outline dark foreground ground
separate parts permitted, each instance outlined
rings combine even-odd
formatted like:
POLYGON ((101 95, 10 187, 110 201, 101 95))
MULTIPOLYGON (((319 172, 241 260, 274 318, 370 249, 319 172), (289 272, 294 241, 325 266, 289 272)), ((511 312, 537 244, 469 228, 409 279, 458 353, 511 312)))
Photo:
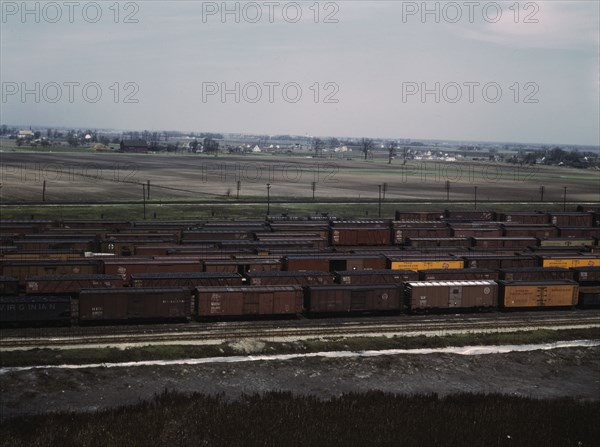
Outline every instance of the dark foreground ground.
POLYGON ((239 363, 216 363, 200 365, 152 366, 120 368, 71 369, 40 369, 0 374, 1 397, 0 408, 3 420, 22 414, 41 413, 56 411, 93 411, 121 405, 127 405, 151 398, 166 389, 186 393, 216 394, 220 393, 229 398, 236 398, 243 394, 265 393, 271 391, 287 391, 292 393, 327 398, 339 396, 345 393, 376 390, 388 393, 409 394, 500 393, 515 396, 526 396, 541 399, 566 397, 589 400, 600 400, 600 347, 586 348, 570 348, 516 353, 466 356, 452 354, 387 356, 371 358, 305 358, 283 361, 263 361, 239 363))
POLYGON ((285 361, 220 363, 192 366, 168 366, 80 369, 42 369, 0 374, 2 426, 0 430, 0 445, 115 445, 287 445, 558 445, 591 446, 600 444, 599 420, 600 416, 600 347, 470 356, 448 354, 428 355, 409 355, 369 358, 308 358, 285 361), (56 415, 50 412, 77 412, 56 415))

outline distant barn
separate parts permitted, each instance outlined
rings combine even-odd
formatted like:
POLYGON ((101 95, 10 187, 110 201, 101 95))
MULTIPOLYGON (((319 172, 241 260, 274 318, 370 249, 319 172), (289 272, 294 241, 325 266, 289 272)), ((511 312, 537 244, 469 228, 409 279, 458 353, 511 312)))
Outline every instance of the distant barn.
POLYGON ((120 145, 120 152, 148 153, 148 145, 146 141, 139 139, 133 140, 121 140, 120 145))

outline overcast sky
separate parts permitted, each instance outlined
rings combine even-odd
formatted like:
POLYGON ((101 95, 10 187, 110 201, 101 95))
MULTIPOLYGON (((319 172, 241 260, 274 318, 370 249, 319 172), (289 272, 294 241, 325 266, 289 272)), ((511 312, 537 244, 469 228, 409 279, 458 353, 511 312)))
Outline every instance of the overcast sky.
POLYGON ((202 131, 339 136, 501 141, 600 145, 599 1, 583 1, 493 2, 427 2, 425 12, 423 2, 375 1, 226 3, 230 13, 223 15, 223 2, 78 2, 73 7, 63 2, 29 2, 24 12, 22 2, 2 2, 1 34, 2 123, 9 124, 129 129, 202 131))

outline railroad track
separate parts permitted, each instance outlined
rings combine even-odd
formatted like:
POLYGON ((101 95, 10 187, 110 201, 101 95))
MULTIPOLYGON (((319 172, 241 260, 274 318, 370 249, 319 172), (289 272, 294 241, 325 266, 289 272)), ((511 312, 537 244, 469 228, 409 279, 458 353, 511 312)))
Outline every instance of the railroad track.
POLYGON ((271 341, 291 341, 301 339, 384 335, 388 336, 447 335, 466 333, 490 333, 511 332, 540 329, 557 329, 600 328, 600 311, 595 311, 561 313, 556 315, 552 313, 515 315, 500 315, 494 314, 485 316, 439 315, 433 317, 390 317, 380 320, 372 318, 361 319, 290 321, 212 323, 191 323, 187 325, 167 325, 157 328, 135 326, 129 327, 76 328, 75 332, 69 332, 70 328, 45 334, 41 332, 34 336, 19 336, 16 331, 0 333, 0 351, 5 350, 44 348, 73 348, 159 344, 217 344, 227 340, 256 339, 271 341), (112 333, 106 329, 113 329, 112 333))

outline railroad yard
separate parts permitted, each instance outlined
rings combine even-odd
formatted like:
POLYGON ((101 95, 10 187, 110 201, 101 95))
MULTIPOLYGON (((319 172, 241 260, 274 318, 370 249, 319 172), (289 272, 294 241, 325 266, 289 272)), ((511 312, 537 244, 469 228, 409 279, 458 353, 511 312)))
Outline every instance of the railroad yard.
MULTIPOLYGON (((327 213, 301 217, 273 212, 265 217, 237 218, 139 219, 139 210, 115 219, 94 211, 86 218, 66 218, 59 213, 2 220, 0 255, 0 353, 1 420, 8 421, 35 413, 99 411, 148 400, 165 391, 240 398, 244 394, 281 392, 331 399, 353 392, 374 391, 404 395, 435 393, 440 396, 498 393, 541 399, 573 398, 577 402, 599 401, 600 279, 600 208, 584 201, 593 197, 584 182, 570 191, 581 202, 550 203, 539 211, 507 208, 507 203, 479 210, 448 206, 409 211, 390 200, 383 217, 336 217, 327 213)), ((31 195, 18 198, 40 208, 3 204, 14 216, 36 209, 52 210, 52 204, 33 204, 31 195)), ((104 207, 136 206, 120 179, 122 205, 115 200, 104 207)), ((159 186, 154 178, 144 185, 144 201, 159 186)), ((49 201, 79 202, 84 197, 47 196, 49 201)), ((193 202, 191 189, 168 197, 193 202)), ((258 188, 248 205, 264 204, 258 188)), ((39 184, 28 182, 19 194, 30 194, 39 184)), ((327 192, 334 197, 341 190, 334 188, 327 192)))

